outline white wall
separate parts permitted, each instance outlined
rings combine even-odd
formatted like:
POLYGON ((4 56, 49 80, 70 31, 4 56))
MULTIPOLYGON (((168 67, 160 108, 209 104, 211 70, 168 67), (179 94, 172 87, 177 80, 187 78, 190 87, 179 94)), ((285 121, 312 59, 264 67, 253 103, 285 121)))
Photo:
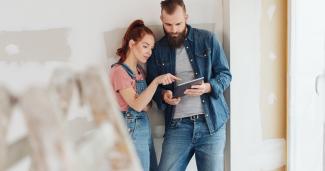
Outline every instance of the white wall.
POLYGON ((290 1, 290 21, 290 35, 291 39, 289 43, 289 62, 290 66, 288 74, 289 86, 289 95, 288 138, 289 142, 288 157, 288 171, 302 171, 307 170, 320 171, 324 171, 324 132, 324 118, 325 114, 324 105, 324 90, 325 86, 324 82, 325 64, 325 23, 323 19, 325 14, 324 10, 325 2, 321 0, 315 0, 309 1, 298 0, 294 1, 290 1))
MULTIPOLYGON (((125 29, 132 20, 140 18, 144 20, 146 24, 151 26, 156 29, 160 27, 160 1, 144 0, 137 1, 131 0, 107 1, 102 0, 98 1, 84 0, 86 1, 72 0, 67 1, 63 0, 52 1, 46 0, 32 0, 28 1, 14 0, 6 0, 0 2, 0 61, 2 67, 0 69, 0 84, 11 85, 15 85, 13 91, 21 91, 27 86, 36 82, 39 77, 45 85, 47 80, 46 76, 51 72, 39 62, 53 61, 68 62, 72 63, 80 67, 94 63, 108 66, 116 60, 115 55, 115 50, 118 46, 120 42, 125 29), (31 72, 24 72, 21 68, 27 69, 31 72), (19 81, 17 75, 25 79, 19 81), (62 52, 57 54, 52 53, 57 51, 62 52), (15 76, 11 72, 16 72, 15 76)), ((222 29, 223 31, 222 0, 185 0, 189 16, 189 23, 218 32, 220 39, 223 40, 222 29)), ((153 122, 153 130, 157 147, 159 153, 162 140, 163 120, 162 114, 153 109, 153 115, 151 118, 153 122)), ((17 125, 18 122, 22 127, 10 126, 10 141, 13 141, 26 133, 24 125, 18 111, 12 119, 11 125, 17 125)), ((188 170, 197 170, 193 161, 189 165, 188 170)))
MULTIPOLYGON (((103 33, 109 31, 119 28, 124 28, 133 20, 139 18, 143 18, 146 24, 155 25, 160 24, 159 16, 160 14, 160 6, 159 1, 144 0, 138 1, 125 0, 117 1, 79 1, 75 0, 67 1, 60 0, 56 1, 47 1, 37 0, 27 1, 14 0, 10 1, 1 1, 0 19, 1 23, 0 27, 0 31, 18 31, 18 33, 24 31, 41 30, 45 30, 57 28, 65 28, 69 30, 68 40, 71 50, 71 56, 68 60, 78 63, 100 62, 105 61, 105 45, 103 37, 103 33)), ((214 23, 216 20, 216 14, 215 10, 216 4, 216 0, 208 0, 202 1, 188 0, 187 3, 191 23, 214 23), (204 13, 200 10, 204 8, 204 13)), ((118 41, 119 40, 112 40, 111 43, 118 41)))
POLYGON ((258 0, 230 0, 229 3, 230 18, 229 23, 230 31, 230 65, 233 76, 233 80, 231 84, 231 103, 230 136, 231 142, 230 146, 231 152, 231 170, 236 171, 264 171, 283 170, 286 163, 285 117, 286 119, 285 106, 285 71, 286 53, 285 48, 286 44, 285 23, 283 20, 287 16, 282 16, 284 7, 284 1, 280 1, 272 0, 268 1, 258 0), (283 36, 283 40, 278 38, 283 36), (268 55, 273 53, 275 55, 268 55))

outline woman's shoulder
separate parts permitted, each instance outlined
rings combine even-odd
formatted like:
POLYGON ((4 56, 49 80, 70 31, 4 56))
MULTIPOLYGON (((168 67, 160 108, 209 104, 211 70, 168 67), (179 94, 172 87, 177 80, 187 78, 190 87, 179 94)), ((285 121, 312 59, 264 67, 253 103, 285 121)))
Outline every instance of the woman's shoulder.
POLYGON ((123 72, 121 73, 126 73, 126 72, 120 64, 115 64, 111 67, 110 72, 111 73, 116 73, 114 74, 118 73, 123 72))
POLYGON ((127 77, 128 75, 126 71, 124 69, 120 64, 113 64, 115 65, 111 67, 110 71, 110 75, 112 78, 117 77, 122 77, 120 76, 124 77, 127 77))

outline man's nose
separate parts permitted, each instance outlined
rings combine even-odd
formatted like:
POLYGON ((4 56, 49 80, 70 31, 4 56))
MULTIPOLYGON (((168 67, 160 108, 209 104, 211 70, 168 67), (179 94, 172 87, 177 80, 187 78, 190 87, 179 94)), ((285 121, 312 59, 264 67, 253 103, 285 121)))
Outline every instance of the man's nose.
POLYGON ((177 31, 176 26, 172 26, 172 33, 177 33, 177 31))

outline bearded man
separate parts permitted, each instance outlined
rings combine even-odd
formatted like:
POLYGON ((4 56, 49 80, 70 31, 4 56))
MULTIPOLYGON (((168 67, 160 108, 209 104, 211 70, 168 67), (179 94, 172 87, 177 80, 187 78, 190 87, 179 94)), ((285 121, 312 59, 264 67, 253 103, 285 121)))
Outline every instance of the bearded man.
POLYGON ((169 85, 159 85, 159 86, 154 96, 154 100, 159 108, 164 111, 165 117, 165 132, 161 158, 159 165, 159 171, 184 171, 193 155, 195 155, 198 171, 224 171, 224 151, 226 140, 226 124, 229 117, 229 109, 225 101, 223 93, 229 87, 232 76, 223 50, 215 35, 208 31, 191 27, 187 22, 188 18, 183 0, 165 0, 161 2, 161 19, 165 35, 156 44, 152 54, 147 63, 147 82, 150 83, 156 76, 167 73, 170 73, 182 79, 181 82, 177 82, 169 85), (172 96, 176 85, 204 76, 204 82, 200 85, 195 85, 185 91, 185 96, 176 98, 172 96))

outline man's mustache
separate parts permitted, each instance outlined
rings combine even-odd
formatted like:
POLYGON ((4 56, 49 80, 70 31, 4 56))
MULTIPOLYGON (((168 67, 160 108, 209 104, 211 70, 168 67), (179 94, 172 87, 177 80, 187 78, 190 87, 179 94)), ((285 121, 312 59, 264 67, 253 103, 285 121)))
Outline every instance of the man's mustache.
POLYGON ((179 36, 181 34, 179 33, 169 33, 170 36, 175 37, 179 36))

